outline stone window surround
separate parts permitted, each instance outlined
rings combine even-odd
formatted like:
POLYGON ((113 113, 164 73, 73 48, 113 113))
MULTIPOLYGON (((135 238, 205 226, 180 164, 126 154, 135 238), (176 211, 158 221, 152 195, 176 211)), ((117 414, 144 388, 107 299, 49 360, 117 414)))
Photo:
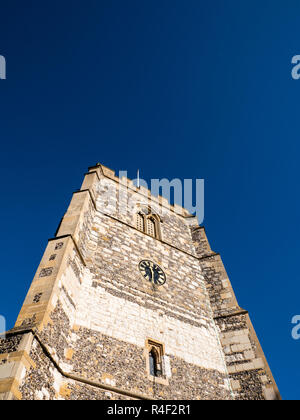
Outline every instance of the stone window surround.
POLYGON ((162 222, 161 218, 156 214, 151 211, 151 208, 147 207, 147 214, 145 211, 141 210, 135 215, 136 220, 135 221, 135 225, 138 230, 146 234, 159 240, 162 240, 160 225, 162 222), (150 233, 149 232, 149 225, 148 221, 149 221, 153 222, 154 226, 154 234, 150 233), (143 222, 142 224, 139 222, 139 218, 143 217, 143 222), (138 227, 142 225, 143 230, 138 227))
POLYGON ((165 377, 165 373, 163 371, 163 358, 165 354, 165 345, 162 343, 152 339, 153 338, 147 338, 145 342, 145 347, 144 356, 146 360, 146 370, 148 379, 153 383, 156 383, 164 385, 169 385, 169 383, 168 378, 165 377), (157 362, 160 364, 162 372, 162 376, 154 376, 150 374, 150 368, 149 353, 153 350, 157 356, 157 362))

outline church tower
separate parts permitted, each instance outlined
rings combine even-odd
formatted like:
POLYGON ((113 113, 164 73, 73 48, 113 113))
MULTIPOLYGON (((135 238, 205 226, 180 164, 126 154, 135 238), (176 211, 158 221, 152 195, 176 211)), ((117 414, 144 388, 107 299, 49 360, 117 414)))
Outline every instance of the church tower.
POLYGON ((74 193, 70 205, 57 230, 55 237, 50 239, 14 327, 0 341, 0 400, 70 400, 91 399, 104 400, 159 399, 163 400, 208 399, 280 399, 279 393, 247 312, 238 305, 220 256, 211 250, 204 230, 186 210, 176 205, 171 206, 164 197, 153 197, 144 186, 137 187, 127 178, 118 178, 113 171, 98 163, 85 176, 81 189, 74 193))

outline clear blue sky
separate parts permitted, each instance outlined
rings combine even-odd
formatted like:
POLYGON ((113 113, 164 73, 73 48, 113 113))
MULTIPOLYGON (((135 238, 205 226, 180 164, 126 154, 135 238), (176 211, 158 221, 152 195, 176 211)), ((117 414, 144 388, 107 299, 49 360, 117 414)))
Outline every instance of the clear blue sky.
POLYGON ((0 313, 7 318, 7 327, 12 328, 44 250, 66 209, 73 191, 79 188, 87 167, 99 162, 117 170, 128 170, 129 177, 134 178, 139 167, 143 178, 205 178, 205 224, 212 249, 221 254, 241 306, 249 312, 283 398, 300 399, 299 342, 291 338, 291 317, 300 313, 299 294, 299 218, 300 210, 299 187, 299 144, 300 82, 291 78, 291 57, 300 53, 300 1, 243 0, 211 1, 155 0, 17 1, 1 2, 0 53, 7 59, 7 80, 0 80, 1 196, 1 278, 0 313))

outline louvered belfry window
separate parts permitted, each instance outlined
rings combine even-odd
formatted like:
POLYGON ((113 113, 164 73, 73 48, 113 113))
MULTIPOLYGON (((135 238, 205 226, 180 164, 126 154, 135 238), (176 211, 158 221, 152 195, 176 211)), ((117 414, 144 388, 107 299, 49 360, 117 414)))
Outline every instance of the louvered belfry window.
POLYGON ((155 227, 155 223, 153 219, 150 217, 148 218, 147 219, 147 231, 146 233, 154 237, 156 237, 155 227))
POLYGON ((138 213, 137 216, 137 229, 143 232, 144 232, 144 218, 142 214, 138 213))
POLYGON ((155 238, 159 239, 161 238, 160 234, 160 230, 159 223, 160 225, 160 220, 158 216, 147 209, 147 212, 141 211, 140 212, 136 214, 136 228, 140 231, 145 233, 155 238))

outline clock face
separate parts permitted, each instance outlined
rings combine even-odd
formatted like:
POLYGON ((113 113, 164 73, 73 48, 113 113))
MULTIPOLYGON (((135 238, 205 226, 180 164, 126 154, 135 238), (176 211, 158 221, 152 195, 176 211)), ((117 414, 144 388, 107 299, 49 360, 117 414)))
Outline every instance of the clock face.
POLYGON ((166 281, 166 276, 162 269, 156 264, 151 261, 148 260, 144 260, 139 263, 139 268, 142 275, 151 282, 156 285, 163 285, 166 281))

